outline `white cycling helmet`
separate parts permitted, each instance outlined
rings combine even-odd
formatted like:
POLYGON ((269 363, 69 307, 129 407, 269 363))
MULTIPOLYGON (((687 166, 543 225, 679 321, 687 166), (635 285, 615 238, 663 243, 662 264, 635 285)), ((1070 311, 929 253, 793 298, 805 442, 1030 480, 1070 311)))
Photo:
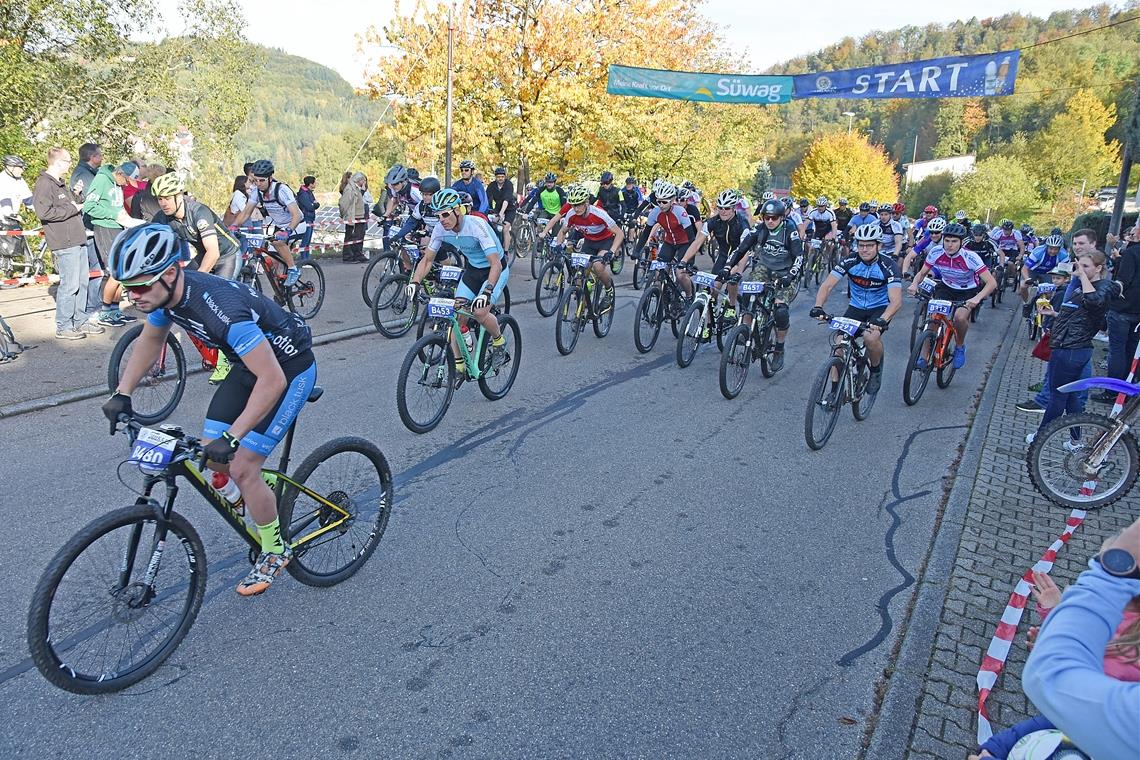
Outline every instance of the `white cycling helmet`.
POLYGON ((867 241, 881 242, 882 230, 878 224, 862 224, 857 227, 853 236, 857 242, 869 242, 867 241))
POLYGON ((678 194, 678 188, 673 184, 663 180, 656 192, 657 200, 673 200, 677 198, 678 194))
POLYGON ((575 184, 567 188, 566 197, 567 195, 567 203, 571 205, 577 205, 588 202, 589 198, 589 190, 584 186, 579 184, 575 184))
POLYGON ((739 199, 739 195, 733 190, 729 189, 721 192, 716 199, 716 207, 719 209, 734 209, 739 199))
POLYGON ((765 191, 762 195, 761 202, 775 199, 775 195, 773 191, 765 191))
POLYGON ((821 196, 816 199, 816 207, 825 207, 829 205, 828 199, 824 196, 821 196))
POLYGON ((1064 245, 1064 240, 1062 236, 1053 234, 1046 237, 1044 243, 1046 247, 1062 248, 1064 245))
POLYGON ((945 230, 947 222, 943 217, 934 217, 927 223, 927 231, 934 233, 940 233, 945 230))

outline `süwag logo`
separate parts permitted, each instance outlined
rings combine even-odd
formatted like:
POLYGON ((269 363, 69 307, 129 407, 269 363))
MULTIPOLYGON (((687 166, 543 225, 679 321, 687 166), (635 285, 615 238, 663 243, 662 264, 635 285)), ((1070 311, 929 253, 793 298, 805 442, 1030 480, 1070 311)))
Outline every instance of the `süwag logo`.
POLYGON ((782 101, 783 85, 776 83, 750 83, 746 80, 733 77, 724 77, 717 80, 715 95, 707 88, 699 88, 695 94, 704 95, 713 100, 724 98, 739 98, 743 97, 777 103, 782 101))

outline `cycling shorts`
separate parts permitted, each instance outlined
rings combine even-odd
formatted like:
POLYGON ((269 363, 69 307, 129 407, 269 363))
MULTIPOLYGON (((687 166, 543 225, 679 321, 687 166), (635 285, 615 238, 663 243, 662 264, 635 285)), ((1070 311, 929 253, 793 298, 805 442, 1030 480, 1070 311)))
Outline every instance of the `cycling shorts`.
POLYGON ((597 240, 583 239, 582 252, 587 253, 593 256, 600 256, 610 252, 612 246, 615 239, 614 235, 602 240, 597 240))
MULTIPOLYGON (((262 456, 269 456, 288 431, 307 401, 316 382, 317 370, 314 355, 308 350, 281 364, 286 379, 287 387, 274 409, 240 440, 242 446, 262 456)), ((218 439, 241 414, 245 409, 257 378, 244 364, 234 363, 230 372, 214 394, 208 409, 202 437, 209 440, 218 439)))
MULTIPOLYGON (((882 317, 888 307, 886 305, 879 307, 868 309, 861 308, 849 305, 843 316, 849 319, 858 320, 862 322, 868 322, 874 319, 882 317)), ((880 331, 885 332, 887 328, 883 327, 880 331)))
POLYGON ((681 243, 673 243, 661 242, 657 256, 657 260, 667 263, 671 262, 676 258, 678 259, 683 257, 689 246, 689 242, 681 243))
MULTIPOLYGON (((481 269, 468 266, 463 271, 460 283, 456 290, 456 298, 472 301, 483 288, 488 279, 490 268, 481 269)), ((509 275, 509 266, 502 269, 491 296, 491 303, 498 303, 507 284, 509 275)))
POLYGON ((968 289, 962 290, 949 287, 942 283, 938 283, 932 296, 933 299, 956 301, 966 301, 975 296, 981 292, 982 286, 978 285, 968 289))

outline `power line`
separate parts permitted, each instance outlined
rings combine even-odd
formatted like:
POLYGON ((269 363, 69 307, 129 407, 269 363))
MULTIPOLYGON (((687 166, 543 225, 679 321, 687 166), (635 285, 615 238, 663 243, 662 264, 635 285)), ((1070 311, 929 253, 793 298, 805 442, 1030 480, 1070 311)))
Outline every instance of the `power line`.
POLYGON ((1140 14, 1129 18, 1118 20, 1111 23, 1066 35, 1056 38, 1035 43, 1018 49, 1022 51, 1076 37, 1088 34, 1120 25, 1133 21, 1140 20, 1140 14))
POLYGON ((1062 92, 1086 89, 1091 90, 1108 88, 1123 84, 1130 84, 1136 80, 1126 79, 1111 82, 1068 87, 1049 88, 1037 90, 1021 91, 1016 90, 1008 96, 1013 97, 1024 95, 1049 94, 1056 92, 1062 92))

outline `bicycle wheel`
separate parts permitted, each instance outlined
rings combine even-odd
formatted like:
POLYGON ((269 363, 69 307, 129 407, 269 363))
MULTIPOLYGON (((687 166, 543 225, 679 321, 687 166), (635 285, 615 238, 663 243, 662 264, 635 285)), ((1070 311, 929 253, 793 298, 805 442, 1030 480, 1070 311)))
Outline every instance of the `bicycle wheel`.
POLYGON ((161 545, 154 510, 148 505, 131 505, 103 515, 80 530, 54 556, 35 587, 29 612, 27 638, 33 662, 44 677, 57 687, 77 694, 99 694, 122 690, 146 678, 160 666, 186 636, 199 611, 206 588, 206 554, 200 537, 184 517, 173 512, 161 545), (153 557, 158 546, 163 547, 160 561, 153 557), (152 564, 155 571, 149 586, 146 581, 152 564))
POLYGON ((768 380, 776 374, 772 361, 775 346, 774 339, 774 324, 771 319, 767 319, 759 331, 757 340, 753 350, 759 354, 762 376, 768 380))
POLYGON ((726 347, 721 356, 719 372, 719 384, 722 395, 727 399, 734 399, 743 389, 752 359, 751 348, 748 344, 748 339, 751 332, 751 325, 738 324, 730 330, 726 339, 726 347))
POLYGON ((288 309, 307 321, 314 318, 322 306, 325 293, 325 277, 322 269, 316 261, 309 260, 298 264, 301 272, 298 282, 286 290, 286 294, 288 309))
POLYGON ((481 374, 478 383, 481 393, 489 400, 497 400, 505 397, 513 385, 519 370, 522 346, 521 335, 517 321, 509 315, 498 315, 498 321, 501 333, 505 337, 507 354, 505 363, 497 369, 492 368, 490 351, 485 349, 480 359, 481 374))
POLYGON ((636 260, 632 275, 632 282, 635 290, 640 290, 645 286, 645 282, 648 272, 648 267, 647 252, 643 250, 640 258, 636 260))
POLYGON ((908 406, 912 406, 918 402, 923 394, 928 383, 935 356, 936 333, 932 330, 923 330, 910 355, 904 376, 903 387, 903 395, 904 401, 908 406), (925 352, 926 358, 922 358, 925 352))
POLYGON ((422 434, 434 429, 442 420, 449 406, 454 390, 456 368, 453 354, 445 333, 434 333, 426 335, 415 343, 404 358, 397 382, 397 405, 400 418, 407 428, 413 432, 422 434))
POLYGON ((682 317, 680 334, 677 339, 676 352, 676 361, 679 367, 684 368, 691 364, 699 348, 705 324, 705 316, 703 306, 699 301, 691 305, 682 317))
MULTIPOLYGON (((186 388, 187 378, 186 358, 178 338, 172 333, 167 333, 164 347, 158 359, 148 370, 132 394, 133 416, 143 425, 152 425, 166 419, 176 408, 186 388)), ((113 394, 118 386, 122 371, 126 368, 135 340, 141 335, 144 325, 139 323, 125 331, 116 344, 109 358, 107 380, 109 389, 113 394)))
POLYGON ((639 353, 646 353, 652 350, 659 336, 663 317, 660 286, 654 285, 644 291, 640 298, 635 314, 634 338, 636 347, 639 353))
POLYGON ((386 252, 372 257, 365 269, 361 283, 362 298, 367 305, 371 307, 372 303, 372 295, 380 283, 387 275, 399 272, 401 269, 399 255, 395 252, 386 252))
POLYGON ((942 355, 938 360, 936 381, 939 388, 944 389, 948 387, 951 383, 956 371, 953 362, 953 356, 956 345, 956 334, 952 329, 948 329, 949 335, 949 340, 942 355))
POLYGON ((913 350, 915 343, 924 323, 926 308, 926 302, 920 299, 915 307, 914 313, 911 324, 909 349, 913 350))
POLYGON ((535 285, 535 303, 538 313, 544 317, 549 317, 555 312, 564 290, 564 268, 560 261, 547 261, 543 266, 535 285))
POLYGON ((595 336, 600 339, 607 336, 611 328, 616 307, 616 291, 612 284, 607 288, 601 288, 600 283, 595 289, 596 296, 592 316, 592 325, 595 336), (604 311, 599 308, 600 298, 603 293, 608 295, 610 303, 604 311))
POLYGON ((393 502, 393 476, 383 454, 372 442, 356 437, 342 437, 324 443, 303 460, 292 479, 347 513, 348 517, 327 504, 287 484, 278 508, 282 539, 293 546, 294 556, 286 569, 295 578, 306 585, 322 587, 335 585, 353 575, 368 559, 376 548, 387 526, 393 502))
POLYGON ((382 335, 388 338, 399 338, 406 334, 416 322, 420 311, 419 299, 408 299, 405 290, 409 277, 403 273, 385 276, 373 295, 371 311, 373 324, 382 335))
POLYGON ((842 405, 843 375, 845 371, 845 363, 832 355, 817 373, 806 408, 804 429, 806 442, 812 450, 819 450, 825 445, 834 430, 842 405), (831 379, 834 371, 836 380, 831 379))
POLYGON ((616 276, 621 274, 624 269, 625 261, 625 248, 624 244, 614 256, 610 264, 611 273, 616 276))
POLYGON ((546 247, 544 246, 533 253, 530 257, 530 266, 532 278, 537 279, 544 263, 550 260, 546 247))
POLYGON ((524 255, 533 255, 535 231, 531 223, 527 221, 520 224, 516 232, 514 239, 514 243, 516 251, 516 256, 518 251, 522 251, 524 255))
POLYGON ((1054 502, 1066 508, 1087 510, 1098 509, 1113 503, 1130 492, 1140 472, 1140 451, 1133 433, 1127 430, 1108 451, 1102 464, 1096 469, 1087 466, 1089 457, 1107 442, 1117 423, 1108 418, 1088 412, 1057 417, 1037 433, 1027 453, 1027 462, 1030 478, 1039 492, 1054 502))
POLYGON ((868 417, 878 394, 867 394, 866 390, 870 377, 870 365, 864 362, 857 372, 851 377, 852 391, 853 396, 851 407, 853 416, 856 421, 863 421, 868 417))
POLYGON ((578 285, 573 285, 563 293, 559 302, 556 315, 556 347, 561 355, 569 355, 574 349, 584 325, 584 320, 587 307, 582 298, 582 290, 578 285))

